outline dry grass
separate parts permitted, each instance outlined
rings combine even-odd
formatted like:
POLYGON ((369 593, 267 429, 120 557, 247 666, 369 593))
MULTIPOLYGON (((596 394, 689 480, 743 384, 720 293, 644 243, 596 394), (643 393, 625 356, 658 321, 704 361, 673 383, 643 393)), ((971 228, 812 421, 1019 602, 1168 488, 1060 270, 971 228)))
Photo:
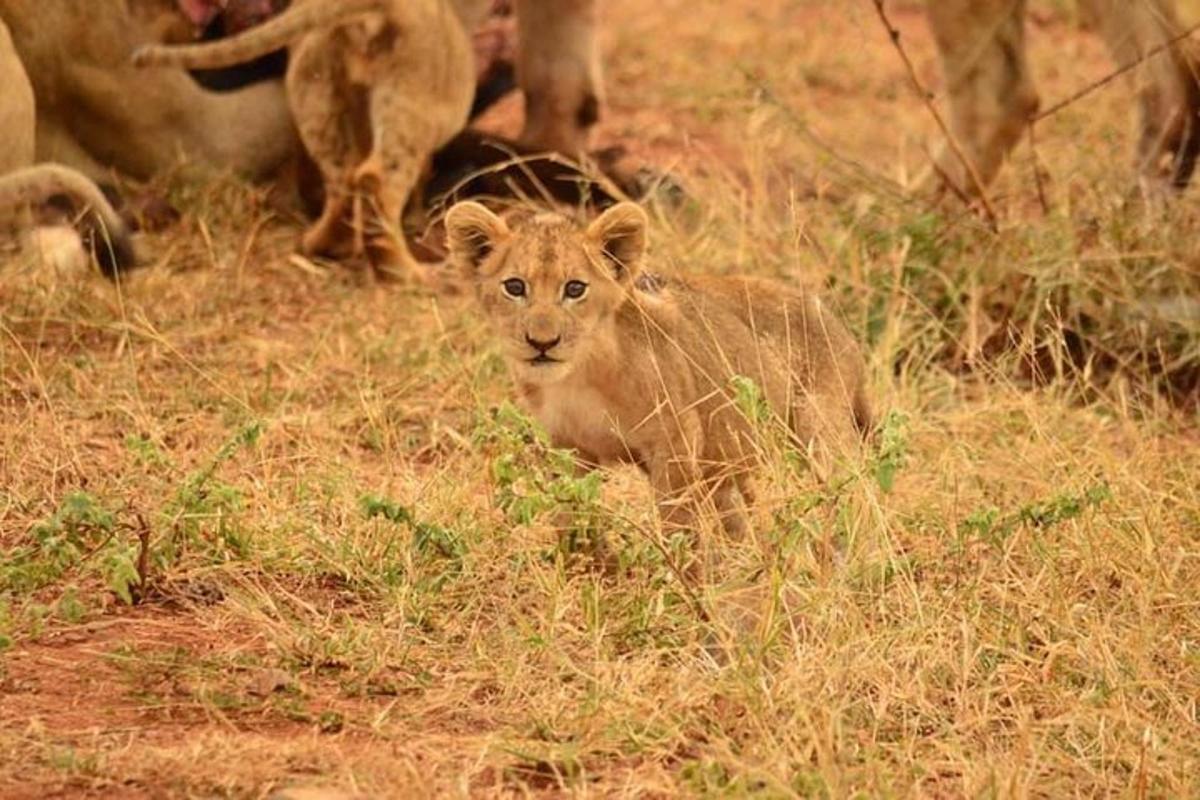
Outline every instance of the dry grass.
MULTIPOLYGON (((1128 94, 1116 86, 1067 109, 1039 131, 1052 208, 1041 212, 1023 149, 995 192, 1001 231, 899 201, 888 187, 920 167, 928 121, 867 4, 767 1, 736 12, 722 4, 610 2, 608 10, 611 111, 604 134, 683 177, 691 199, 656 212, 654 254, 663 269, 758 272, 825 286, 868 347, 886 428, 864 469, 827 491, 770 454, 755 538, 715 544, 722 566, 698 595, 711 620, 699 617, 656 545, 650 495, 636 475, 618 469, 599 483, 567 477, 503 404, 510 391, 502 365, 466 301, 374 286, 341 271, 310 271, 287 260, 297 225, 272 215, 256 194, 228 180, 179 189, 188 214, 179 229, 144 242, 162 261, 119 288, 17 262, 0 273, 0 687, 0 795, 262 796, 276 786, 323 783, 370 796, 464 794, 1200 797, 1200 454, 1195 377, 1200 370, 1200 228, 1193 197, 1157 212, 1130 202, 1128 94), (605 529, 621 562, 615 574, 593 570, 579 534, 605 529), (551 529, 564 502, 574 511, 574 534, 551 529)), ((1031 34, 1045 97, 1061 97, 1108 69, 1100 46, 1051 9, 1031 34)), ((893 9, 926 83, 937 85, 936 66, 916 7, 893 9)))

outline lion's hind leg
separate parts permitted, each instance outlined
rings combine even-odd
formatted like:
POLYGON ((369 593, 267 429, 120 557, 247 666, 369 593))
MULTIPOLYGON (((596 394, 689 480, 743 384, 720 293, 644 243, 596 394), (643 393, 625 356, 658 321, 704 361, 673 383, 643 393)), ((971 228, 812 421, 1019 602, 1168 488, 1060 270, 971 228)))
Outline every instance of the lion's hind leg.
POLYGON ((384 85, 375 87, 371 99, 373 146, 371 154, 355 169, 354 184, 372 200, 375 219, 369 230, 368 248, 377 272, 386 277, 424 280, 422 267, 410 250, 402 225, 402 218, 442 137, 401 86, 384 85))
POLYGON ((357 250, 349 241, 353 231, 348 219, 353 199, 353 172, 362 157, 361 134, 363 112, 357 94, 345 79, 343 66, 338 62, 336 51, 325 37, 314 37, 293 48, 288 77, 289 101, 302 142, 321 173, 325 187, 325 200, 322 214, 304 233, 300 249, 307 255, 344 255, 357 250))

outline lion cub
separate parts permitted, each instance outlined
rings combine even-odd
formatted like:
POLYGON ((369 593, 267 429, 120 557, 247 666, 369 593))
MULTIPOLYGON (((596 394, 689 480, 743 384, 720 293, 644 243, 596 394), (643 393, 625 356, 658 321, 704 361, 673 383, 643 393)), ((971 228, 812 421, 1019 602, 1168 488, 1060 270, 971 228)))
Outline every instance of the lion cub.
POLYGON ((34 165, 36 116, 35 98, 28 76, 13 44, 8 27, 0 19, 0 93, 0 199, 0 230, 17 227, 25 222, 25 208, 39 206, 55 196, 66 196, 76 211, 86 211, 84 225, 97 261, 107 276, 113 276, 121 269, 132 265, 135 257, 129 230, 94 183, 76 170, 59 164, 46 163, 34 165))
POLYGON ((755 454, 755 429, 735 404, 733 378, 750 377, 797 441, 823 461, 852 454, 870 420, 861 354, 849 333, 818 298, 768 280, 748 277, 696 277, 665 279, 642 272, 648 219, 642 209, 629 201, 613 206, 584 229, 556 213, 537 215, 513 227, 478 203, 462 202, 449 209, 446 224, 451 261, 473 281, 480 306, 501 342, 527 409, 544 425, 556 445, 576 449, 584 463, 632 462, 647 473, 657 494, 664 523, 674 527, 692 527, 698 505, 711 500, 730 534, 740 534, 747 525, 734 493, 751 503, 749 476, 755 454))
POLYGON ((468 32, 487 9, 482 0, 295 0, 285 12, 235 36, 213 42, 180 46, 149 45, 136 51, 135 64, 205 69, 229 66, 250 60, 290 44, 286 83, 288 98, 302 141, 324 176, 326 197, 322 216, 305 232, 300 249, 307 254, 343 255, 354 226, 346 225, 359 192, 370 198, 379 223, 373 240, 365 243, 355 234, 348 249, 357 256, 369 249, 379 263, 412 274, 417 266, 402 235, 395 232, 405 206, 433 153, 466 125, 475 86, 475 67, 468 32))

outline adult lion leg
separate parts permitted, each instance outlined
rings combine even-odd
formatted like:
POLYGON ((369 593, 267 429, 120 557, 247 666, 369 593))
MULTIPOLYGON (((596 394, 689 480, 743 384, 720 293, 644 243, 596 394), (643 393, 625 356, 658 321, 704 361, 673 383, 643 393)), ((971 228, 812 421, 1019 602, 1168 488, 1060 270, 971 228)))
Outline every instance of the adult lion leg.
POLYGON ((1183 41, 1147 58, 1151 51, 1162 47, 1183 32, 1172 0, 1080 0, 1081 9, 1094 21, 1118 65, 1130 64, 1146 59, 1133 73, 1141 114, 1139 126, 1138 163, 1143 180, 1150 186, 1181 188, 1186 186, 1195 168, 1200 146, 1200 87, 1194 49, 1183 41))
POLYGON ((373 150, 355 172, 355 184, 360 191, 373 199, 375 218, 369 242, 369 251, 378 275, 399 278, 420 278, 420 265, 408 246, 402 222, 406 206, 420 183, 422 174, 441 138, 437 129, 427 118, 420 104, 407 97, 405 86, 377 86, 371 98, 371 116, 373 132, 373 150))
POLYGON ((520 47, 517 58, 517 78, 525 96, 526 116, 521 142, 535 149, 557 151, 573 156, 583 153, 590 127, 598 120, 602 94, 599 59, 595 40, 596 18, 596 0, 518 0, 517 4, 520 47))
POLYGON ((373 266, 379 276, 403 279, 420 278, 420 264, 410 250, 403 228, 402 219, 405 206, 419 183, 424 163, 430 155, 406 147, 402 150, 389 150, 383 157, 373 156, 356 173, 356 185, 367 196, 373 199, 374 218, 370 227, 367 248, 373 266), (406 156, 399 159, 397 152, 403 152, 406 156))
POLYGON ((951 112, 951 129, 963 154, 974 166, 974 177, 951 147, 946 147, 936 160, 943 179, 965 194, 978 194, 977 178, 984 187, 992 181, 1038 107, 1038 97, 1030 76, 1026 58, 1024 23, 1025 0, 931 0, 927 5, 927 16, 941 57, 951 112))
POLYGON ((319 44, 308 43, 294 48, 287 78, 288 96, 300 138, 323 176, 325 199, 321 216, 306 230, 302 238, 301 251, 307 255, 343 255, 350 231, 347 216, 352 197, 353 170, 361 159, 356 122, 361 110, 354 107, 354 93, 350 91, 339 64, 327 54, 329 49, 319 44))

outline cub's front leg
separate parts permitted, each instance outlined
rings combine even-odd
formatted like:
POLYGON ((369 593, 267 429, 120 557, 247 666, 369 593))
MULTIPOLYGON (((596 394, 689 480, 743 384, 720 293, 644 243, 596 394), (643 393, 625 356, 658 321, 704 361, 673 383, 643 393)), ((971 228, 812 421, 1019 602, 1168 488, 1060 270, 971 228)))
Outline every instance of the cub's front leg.
POLYGON ((671 400, 663 400, 657 405, 661 410, 642 427, 635 441, 630 442, 635 451, 644 454, 641 464, 654 490, 663 533, 667 536, 682 532, 688 534, 696 552, 684 570, 696 579, 703 579, 709 560, 703 552, 707 537, 703 536, 705 504, 710 500, 701 460, 705 444, 704 430, 698 413, 694 410, 679 414, 673 413, 671 400))
MULTIPOLYGON (((599 570, 610 575, 617 573, 620 561, 618 551, 614 549, 610 531, 593 525, 594 521, 586 512, 581 516, 580 509, 572 504, 563 504, 553 512, 550 522, 560 543, 567 543, 569 551, 585 554, 599 570)), ((575 456, 569 473, 575 480, 583 480, 601 467, 600 460, 591 454, 572 447, 569 442, 553 441, 553 447, 573 450, 575 456)))
POLYGON ((649 457, 644 466, 656 496, 657 508, 663 532, 667 538, 680 531, 688 535, 697 551, 685 566, 681 565, 684 572, 694 578, 702 580, 705 576, 707 559, 700 550, 703 537, 699 535, 699 526, 701 519, 699 489, 702 481, 700 471, 695 458, 682 453, 677 456, 668 451, 649 457))
POLYGON ((667 453, 651 457, 646 464, 646 470, 655 492, 659 514, 664 530, 670 533, 680 531, 694 532, 700 520, 700 510, 703 499, 701 471, 695 458, 686 454, 674 455, 667 453))

